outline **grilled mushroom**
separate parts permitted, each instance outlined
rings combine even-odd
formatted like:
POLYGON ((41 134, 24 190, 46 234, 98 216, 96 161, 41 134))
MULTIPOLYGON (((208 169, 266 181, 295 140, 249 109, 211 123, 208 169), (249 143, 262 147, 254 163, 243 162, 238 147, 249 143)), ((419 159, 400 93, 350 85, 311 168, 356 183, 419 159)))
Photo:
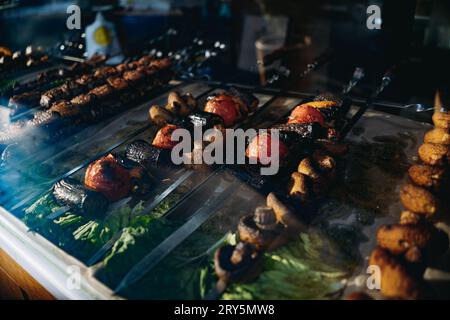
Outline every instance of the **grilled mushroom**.
POLYGON ((260 255, 251 245, 241 242, 240 242, 235 246, 225 245, 216 250, 214 258, 214 262, 215 272, 221 281, 226 283, 250 281, 258 276, 260 267, 260 255))
POLYGON ((291 175, 290 184, 289 182, 288 190, 289 196, 294 197, 292 198, 298 199, 302 202, 306 201, 311 200, 311 192, 310 181, 308 181, 308 177, 305 175, 301 173, 297 172, 293 172, 291 175))
POLYGON ((149 110, 149 112, 150 118, 152 123, 158 126, 163 126, 168 123, 172 122, 173 118, 172 114, 166 109, 163 108, 157 105, 153 105, 149 110))
POLYGON ((408 170, 409 176, 413 182, 419 186, 432 189, 435 191, 440 191, 443 186, 448 180, 448 172, 445 168, 441 167, 426 165, 412 165, 408 170))
POLYGON ((178 92, 173 91, 169 93, 168 98, 168 102, 165 108, 173 114, 183 116, 187 116, 191 111, 191 110, 188 105, 183 99, 178 92))
POLYGON ((307 157, 301 161, 298 167, 298 172, 309 177, 312 182, 312 188, 316 196, 321 196, 325 193, 328 188, 330 184, 328 179, 323 175, 317 167, 316 163, 312 157, 307 157))
POLYGON ((278 222, 282 224, 286 227, 288 231, 295 233, 300 231, 304 229, 303 225, 300 221, 295 215, 285 204, 281 202, 272 191, 267 197, 266 202, 267 206, 273 209, 278 222))
POLYGON ((192 110, 196 110, 198 109, 198 105, 196 100, 192 94, 191 93, 187 93, 183 95, 182 98, 190 108, 192 110))

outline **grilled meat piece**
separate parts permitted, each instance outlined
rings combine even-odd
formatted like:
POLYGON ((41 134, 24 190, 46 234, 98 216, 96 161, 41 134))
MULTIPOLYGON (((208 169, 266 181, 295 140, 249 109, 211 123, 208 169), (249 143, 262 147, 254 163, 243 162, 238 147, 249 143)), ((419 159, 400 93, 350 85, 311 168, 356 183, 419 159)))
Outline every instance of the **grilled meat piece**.
POLYGON ((98 99, 103 100, 104 100, 110 97, 114 92, 114 91, 110 85, 107 84, 100 86, 93 89, 88 93, 95 95, 98 99))
POLYGON ((124 72, 129 70, 128 66, 126 65, 128 64, 123 63, 119 64, 115 67, 119 74, 120 72, 121 74, 124 73, 124 72))
POLYGON ((74 81, 65 81, 67 82, 60 87, 64 94, 68 97, 76 96, 76 95, 80 94, 85 90, 84 86, 79 85, 79 84, 74 81))
POLYGON ((135 71, 130 71, 124 72, 123 77, 126 80, 134 84, 136 84, 143 80, 145 78, 145 74, 144 73, 140 71, 134 70, 135 71))
POLYGON ((36 106, 39 104, 41 97, 40 91, 36 90, 36 91, 27 92, 17 95, 15 95, 9 99, 8 107, 12 110, 11 111, 10 116, 13 116, 23 112, 28 109, 36 106))
POLYGON ((54 88, 45 92, 41 97, 40 101, 40 105, 45 108, 49 108, 53 102, 63 99, 66 95, 66 94, 60 85, 59 87, 54 88))
POLYGON ((81 108, 85 108, 91 105, 96 100, 96 96, 92 94, 88 93, 89 94, 81 94, 77 96, 70 100, 70 103, 75 106, 81 108))
POLYGON ((96 217, 100 217, 105 214, 108 206, 108 200, 100 193, 87 189, 80 183, 76 180, 70 178, 66 178, 56 183, 53 188, 53 195, 57 203, 62 206, 68 206, 76 212, 80 214, 96 217))
POLYGON ((107 79, 107 83, 115 90, 121 92, 119 91, 123 91, 129 88, 129 84, 127 80, 126 80, 121 77, 110 77, 107 79))
POLYGON ((160 129, 157 133, 152 143, 155 147, 166 149, 171 149, 179 142, 173 141, 172 140, 172 132, 178 128, 176 125, 168 124, 160 129))
POLYGON ((116 201, 126 196, 131 190, 131 178, 129 173, 125 168, 124 169, 113 155, 109 154, 109 155, 98 160, 90 164, 86 171, 84 183, 90 189, 102 193, 105 197, 111 201, 116 201))
POLYGON ((127 158, 140 164, 153 164, 157 165, 162 164, 170 164, 170 151, 166 149, 158 148, 142 140, 137 140, 127 145, 125 153, 127 158))
POLYGON ((142 56, 139 60, 137 60, 138 65, 143 66, 147 66, 151 64, 151 61, 152 63, 155 59, 151 56, 147 55, 146 56, 142 56))
POLYGON ((64 100, 57 103, 53 104, 49 111, 52 112, 56 113, 62 117, 72 117, 77 116, 81 112, 79 107, 75 105, 73 105, 69 102, 64 100))
POLYGON ((116 75, 118 72, 116 68, 111 66, 107 66, 99 68, 95 71, 93 77, 98 79, 99 78, 103 79, 116 75))

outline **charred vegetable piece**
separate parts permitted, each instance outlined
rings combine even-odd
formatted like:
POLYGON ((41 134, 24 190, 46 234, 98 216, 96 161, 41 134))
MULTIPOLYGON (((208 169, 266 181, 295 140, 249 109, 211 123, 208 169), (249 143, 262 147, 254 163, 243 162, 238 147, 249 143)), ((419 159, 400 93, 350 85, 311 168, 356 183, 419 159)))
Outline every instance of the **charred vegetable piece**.
POLYGON ((152 143, 154 146, 159 148, 166 149, 172 149, 178 142, 172 140, 172 132, 178 128, 176 125, 168 124, 160 129, 157 133, 152 143))
MULTIPOLYGON (((272 155, 272 139, 270 133, 261 133, 252 139, 246 150, 246 156, 251 159, 255 159, 258 163, 265 164, 270 163, 272 155)), ((280 161, 286 159, 289 153, 289 150, 285 143, 279 140, 278 149, 278 157, 280 161)))
POLYGON ((150 118, 152 123, 158 126, 163 126, 168 123, 172 122, 173 118, 172 114, 166 109, 163 108, 157 105, 153 105, 149 110, 149 112, 150 118))
POLYGON ((54 185, 53 192, 54 197, 58 204, 62 206, 69 206, 78 213, 88 215, 94 217, 101 217, 106 212, 108 205, 108 200, 100 193, 85 188, 81 183, 74 179, 67 178, 58 182, 54 185))
POLYGON ((197 113, 189 114, 188 118, 194 126, 199 126, 206 127, 203 129, 207 129, 215 127, 223 127, 224 123, 223 119, 219 116, 215 114, 206 112, 195 112, 197 113))
POLYGON ((86 171, 85 178, 85 185, 90 189, 101 193, 111 201, 116 201, 126 196, 131 190, 131 178, 129 172, 123 167, 120 164, 114 156, 110 154, 90 164, 86 171))
POLYGON ((301 105, 299 106, 298 106, 294 109, 289 117, 288 124, 295 123, 311 123, 316 122, 320 124, 321 126, 325 126, 325 119, 321 112, 319 111, 315 108, 311 106, 307 105, 301 105))
POLYGON ((155 165, 164 164, 170 164, 170 150, 155 147, 146 142, 142 140, 138 140, 129 144, 126 148, 126 157, 129 159, 141 164, 157 164, 155 165))
POLYGON ((254 248, 250 245, 240 242, 235 246, 225 245, 216 250, 214 258, 214 265, 216 274, 220 280, 226 283, 241 282, 251 281, 259 275, 259 270, 260 254, 254 250, 254 248))
POLYGON ((326 138, 328 132, 324 128, 317 123, 313 122, 314 123, 298 123, 282 124, 273 126, 272 128, 280 130, 280 133, 289 132, 294 133, 299 137, 305 139, 312 139, 310 140, 321 138, 326 138))
POLYGON ((226 127, 230 127, 237 123, 241 119, 242 115, 240 113, 240 107, 239 103, 235 101, 233 97, 225 94, 221 94, 210 98, 207 102, 205 106, 204 111, 216 114, 222 118, 226 127))

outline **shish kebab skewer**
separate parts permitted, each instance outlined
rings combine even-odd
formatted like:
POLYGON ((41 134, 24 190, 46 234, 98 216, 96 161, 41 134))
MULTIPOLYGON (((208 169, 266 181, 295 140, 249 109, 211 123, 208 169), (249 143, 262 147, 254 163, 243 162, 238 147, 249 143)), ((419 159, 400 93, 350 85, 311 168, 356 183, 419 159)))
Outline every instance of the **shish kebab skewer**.
MULTIPOLYGON (((267 199, 266 207, 257 207, 254 216, 247 216, 242 218, 238 226, 238 232, 240 241, 234 248, 228 245, 218 249, 215 254, 215 271, 219 278, 217 285, 207 294, 207 299, 217 299, 226 289, 229 283, 246 281, 257 277, 257 272, 254 274, 260 259, 249 259, 260 255, 261 250, 271 250, 287 242, 290 234, 297 234, 303 227, 299 219, 292 210, 281 201, 274 193, 270 193, 267 199), (243 251, 247 256, 247 265, 241 265, 244 260, 243 251), (245 252, 242 248, 249 248, 245 252)), ((304 162, 309 159, 314 160, 323 168, 333 170, 333 161, 331 157, 325 158, 322 152, 311 158, 306 158, 301 161, 297 172, 292 174, 289 189, 290 197, 296 197, 302 204, 309 200, 305 188, 304 178, 316 180, 315 173, 320 174, 304 162)), ((381 93, 390 81, 385 74, 381 85, 377 89, 372 97, 368 99, 362 109, 367 109, 370 105, 381 93)), ((324 170, 321 174, 328 173, 328 179, 333 179, 332 171, 324 170)), ((319 183, 319 187, 324 187, 323 183, 319 183)), ((348 127, 344 132, 349 132, 348 127)))
MULTIPOLYGON (((153 148, 144 142, 137 141, 137 142, 130 145, 127 149, 127 156, 131 159, 138 162, 143 162, 151 160, 157 162, 164 158, 161 154, 162 150, 153 148)), ((183 105, 183 101, 180 101, 180 97, 173 94, 171 98, 168 102, 169 107, 167 111, 161 110, 163 108, 150 108, 150 117, 154 123, 161 125, 172 120, 171 110, 173 113, 174 102, 178 102, 177 111, 182 113, 185 112, 183 105)), ((196 123, 210 120, 204 118, 204 114, 199 114, 191 116, 190 121, 196 123)), ((249 110, 254 110, 257 104, 254 99, 244 99, 245 103, 247 103, 249 110)), ((94 254, 95 260, 90 260, 89 265, 94 264, 104 254, 94 254)), ((61 215, 69 209, 68 207, 63 207, 57 215, 61 215)), ((192 97, 186 96, 187 100, 185 104, 189 105, 190 101, 192 109, 192 97)), ((220 111, 216 104, 219 101, 214 101, 216 102, 211 109, 214 111, 220 111)), ((158 203, 170 194, 171 193, 164 193, 164 197, 158 197, 158 203)), ((105 245, 100 252, 107 252, 109 246, 105 245)), ((240 108, 245 110, 245 106, 242 106, 242 102, 240 103, 235 101, 233 102, 238 104, 240 108)), ((231 94, 239 95, 238 92, 231 90, 231 94)), ((184 175, 179 178, 187 179, 188 175, 184 175)), ((178 185, 183 182, 178 180, 174 182, 178 185)), ((115 241, 109 241, 111 247, 115 241)), ((152 203, 151 207, 158 205, 153 203, 152 203)), ((222 96, 219 100, 226 98, 222 96)), ((171 190, 176 188, 167 188, 171 190)), ((149 212, 149 210, 145 210, 145 212, 149 212)))
POLYGON ((153 88, 153 82, 159 83, 157 78, 161 72, 162 81, 168 77, 166 74, 170 64, 168 60, 153 60, 149 65, 144 67, 140 70, 128 71, 123 74, 124 77, 108 78, 109 84, 102 85, 98 87, 91 89, 88 94, 82 94, 69 101, 62 100, 55 103, 47 110, 36 113, 33 119, 13 124, 0 133, 0 144, 8 144, 24 138, 34 128, 60 129, 64 130, 68 127, 84 122, 91 121, 105 114, 115 113, 123 105, 124 101, 114 99, 114 95, 119 95, 122 100, 132 101, 137 97, 141 96, 153 88))
MULTIPOLYGON (((140 279, 153 267, 160 261, 171 251, 199 227, 197 218, 195 219, 191 219, 184 224, 181 228, 173 233, 170 237, 170 242, 165 242, 156 247, 148 254, 136 265, 131 269, 116 288, 115 293, 119 292, 140 279)), ((215 208, 210 209, 208 214, 204 216, 201 208, 198 215, 202 215, 202 221, 204 221, 215 212, 216 206, 215 208)), ((221 193, 225 193, 236 189, 237 181, 232 184, 221 193)), ((285 215, 284 218, 288 219, 285 215)))

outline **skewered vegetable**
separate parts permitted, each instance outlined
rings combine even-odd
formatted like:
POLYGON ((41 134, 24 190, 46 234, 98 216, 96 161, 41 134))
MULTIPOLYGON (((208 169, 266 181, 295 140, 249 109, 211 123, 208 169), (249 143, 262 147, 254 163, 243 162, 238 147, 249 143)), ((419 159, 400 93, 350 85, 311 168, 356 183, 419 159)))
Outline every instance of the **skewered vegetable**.
POLYGON ((165 109, 159 106, 155 105, 154 105, 150 108, 149 112, 150 118, 153 124, 157 126, 163 126, 173 121, 173 118, 172 113, 165 109))
POLYGON ((130 174, 126 169, 122 167, 113 155, 109 154, 109 155, 98 160, 90 164, 86 171, 84 183, 89 188, 103 194, 109 201, 116 201, 126 196, 131 190, 131 179, 130 174))
POLYGON ((232 126, 242 119, 242 115, 240 112, 240 105, 233 96, 225 94, 221 94, 213 97, 208 100, 204 108, 204 111, 216 114, 222 118, 226 127, 232 126))
POLYGON ((152 143, 154 145, 153 146, 164 149, 172 149, 177 143, 178 142, 172 140, 172 134, 174 130, 178 129, 179 128, 175 125, 169 124, 160 129, 157 133, 152 143))
POLYGON ((155 147, 142 140, 138 140, 129 144, 126 148, 126 156, 127 158, 143 165, 148 164, 156 164, 154 165, 162 164, 166 164, 170 163, 170 150, 155 147))
MULTIPOLYGON (((246 152, 247 157, 256 161, 262 164, 269 164, 271 160, 273 148, 271 134, 267 132, 261 133, 254 137, 247 147, 246 152)), ((278 151, 278 159, 281 161, 287 158, 289 151, 288 147, 280 140, 278 140, 278 151)))
POLYGON ((259 274, 258 270, 260 262, 260 255, 251 245, 240 242, 235 246, 227 245, 223 246, 216 250, 214 258, 214 266, 216 274, 220 280, 226 283, 237 282, 245 282, 255 278, 259 274))
POLYGON ((291 210, 282 202, 278 198, 272 191, 266 198, 266 205, 271 208, 272 208, 275 213, 276 218, 278 222, 282 224, 286 227, 288 231, 290 231, 294 233, 298 233, 299 231, 303 230, 304 226, 291 210))
POLYGON ((58 182, 54 185, 53 192, 54 197, 58 204, 62 206, 68 206, 72 209, 81 214, 84 214, 95 217, 100 217, 105 213, 108 205, 107 199, 100 193, 87 189, 80 183, 73 179, 67 178, 58 182))
POLYGON ((288 124, 295 123, 311 123, 316 122, 320 124, 321 126, 325 126, 325 119, 323 115, 315 108, 309 105, 300 105, 294 109, 289 117, 288 124))

